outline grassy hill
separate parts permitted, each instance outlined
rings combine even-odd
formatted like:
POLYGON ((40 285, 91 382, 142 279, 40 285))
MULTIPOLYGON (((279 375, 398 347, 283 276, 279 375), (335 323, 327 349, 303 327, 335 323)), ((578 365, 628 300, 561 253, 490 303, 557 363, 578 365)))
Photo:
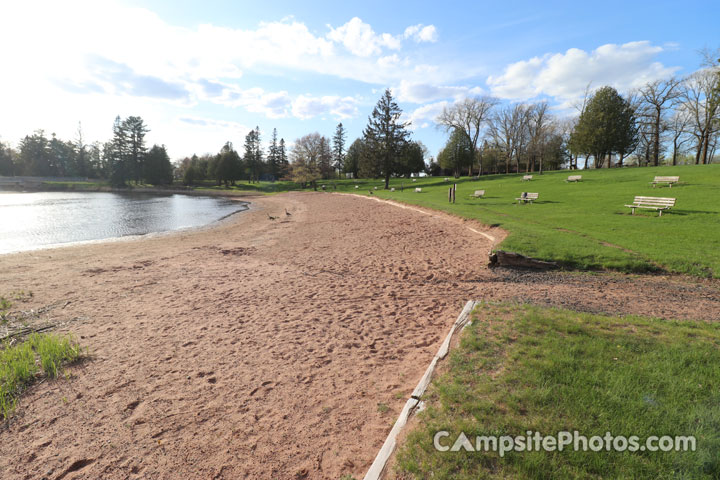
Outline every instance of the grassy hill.
POLYGON ((382 190, 382 180, 359 180, 355 189, 355 181, 338 181, 338 191, 350 191, 366 195, 375 185, 379 189, 373 193, 381 197, 440 210, 501 227, 511 233, 500 248, 542 259, 560 262, 570 267, 584 269, 614 269, 630 272, 664 270, 706 277, 720 277, 720 165, 687 166, 578 171, 583 175, 583 182, 567 184, 564 180, 574 172, 556 171, 534 176, 531 182, 521 182, 522 174, 485 176, 477 180, 464 178, 447 182, 438 177, 422 178, 413 183, 407 179, 393 179, 390 186, 398 188, 395 192, 382 190), (676 207, 659 218, 654 211, 638 211, 634 217, 624 205, 631 203, 635 195, 677 197, 676 207), (650 183, 655 175, 679 175, 681 183, 671 188, 663 187, 652 188, 650 183), (539 201, 531 205, 517 205, 514 201, 523 191, 540 193, 539 201), (455 205, 449 204, 446 196, 451 183, 458 183, 455 205), (469 196, 477 189, 486 189, 486 198, 474 199, 469 196), (422 187, 422 193, 414 193, 414 187, 422 187), (402 193, 398 190, 402 182, 405 188, 402 193))

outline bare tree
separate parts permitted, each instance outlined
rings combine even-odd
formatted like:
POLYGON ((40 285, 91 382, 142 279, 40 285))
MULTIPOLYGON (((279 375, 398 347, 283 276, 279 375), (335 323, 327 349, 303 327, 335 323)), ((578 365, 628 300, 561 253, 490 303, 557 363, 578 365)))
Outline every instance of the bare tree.
POLYGON ((527 171, 535 171, 536 164, 536 160, 539 160, 539 173, 543 174, 543 161, 546 147, 549 138, 554 132, 554 128, 553 119, 548 110, 548 103, 544 101, 532 106, 529 113, 528 128, 530 139, 529 152, 530 158, 527 167, 527 171))
POLYGON ((517 104, 513 105, 508 105, 501 109, 492 117, 491 126, 491 133, 494 143, 505 155, 505 173, 510 173, 510 165, 514 160, 516 167, 516 172, 520 172, 520 158, 524 153, 529 140, 529 133, 528 126, 533 106, 524 104, 517 104))
MULTIPOLYGON (((497 98, 486 96, 480 97, 470 97, 463 100, 450 106, 446 106, 437 118, 436 123, 444 128, 449 132, 456 130, 461 132, 465 135, 472 146, 473 152, 473 160, 476 155, 477 149, 477 145, 481 132, 488 121, 493 108, 498 102, 497 98)), ((480 160, 479 165, 479 175, 482 175, 482 163, 480 160)), ((472 176, 472 163, 469 170, 472 176)))
POLYGON ((672 142, 673 149, 672 152, 672 165, 677 165, 677 158, 680 153, 684 152, 683 146, 691 139, 689 129, 692 123, 692 116, 681 104, 673 113, 668 122, 668 140, 672 142))
POLYGON ((675 78, 671 78, 666 80, 658 80, 648 83, 639 90, 640 95, 646 108, 649 119, 652 157, 652 161, 655 166, 659 165, 660 146, 661 146, 660 138, 664 127, 664 115, 667 109, 671 108, 683 92, 678 87, 681 82, 675 78))
POLYGON ((689 112, 692 120, 692 132, 697 141, 696 147, 695 164, 708 163, 708 155, 711 149, 711 141, 720 128, 720 103, 714 93, 718 83, 718 67, 700 69, 685 80, 682 99, 684 108, 689 112))

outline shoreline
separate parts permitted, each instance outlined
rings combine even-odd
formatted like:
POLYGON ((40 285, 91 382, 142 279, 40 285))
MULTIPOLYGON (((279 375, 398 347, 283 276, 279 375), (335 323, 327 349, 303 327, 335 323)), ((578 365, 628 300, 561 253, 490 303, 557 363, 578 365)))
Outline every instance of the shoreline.
MULTIPOLYGON (((27 249, 4 252, 0 252, 0 260, 4 256, 30 252, 34 252, 90 245, 96 245, 105 243, 130 242, 146 239, 157 238, 181 233, 185 233, 213 228, 231 219, 239 213, 246 212, 251 210, 253 202, 248 200, 244 200, 245 196, 233 195, 226 195, 231 201, 243 203, 243 207, 204 225, 144 233, 96 239, 65 242, 52 244, 42 245, 27 249)), ((45 193, 43 192, 4 192, 0 191, 0 193, 45 193)), ((77 192, 80 193, 97 193, 95 192, 77 192)), ((121 193, 119 192, 107 192, 110 193, 121 193)), ((211 197, 214 195, 207 195, 211 197)))
POLYGON ((525 302, 578 309, 683 319, 720 320, 720 284, 696 285, 674 279, 595 274, 490 271, 477 253, 489 250, 491 242, 468 229, 482 227, 441 214, 433 216, 379 202, 368 202, 351 196, 322 193, 292 193, 258 197, 249 211, 204 229, 127 242, 113 242, 0 256, 0 275, 8 290, 32 291, 33 297, 17 305, 23 310, 59 305, 43 315, 59 325, 57 332, 74 334, 92 353, 92 360, 70 368, 70 379, 35 385, 21 398, 13 421, 0 431, 0 470, 7 479, 63 475, 72 465, 84 465, 77 474, 91 478, 172 478, 178 470, 187 478, 290 478, 307 471, 307 478, 363 477, 395 420, 467 299, 525 302))

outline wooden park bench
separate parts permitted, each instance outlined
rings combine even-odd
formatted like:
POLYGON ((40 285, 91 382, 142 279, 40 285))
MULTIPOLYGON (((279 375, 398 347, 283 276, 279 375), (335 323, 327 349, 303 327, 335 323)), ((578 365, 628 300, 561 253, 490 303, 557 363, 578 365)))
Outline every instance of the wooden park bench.
POLYGON ((676 200, 675 198, 656 197, 636 196, 634 199, 633 204, 624 206, 631 208, 631 214, 634 215, 636 209, 646 209, 657 210, 659 214, 658 216, 662 216, 662 212, 675 206, 676 200))
POLYGON ((582 181, 582 175, 571 175, 564 181, 569 182, 577 182, 582 181))
POLYGON ((533 177, 532 175, 524 175, 522 179, 522 181, 531 181, 533 177))
POLYGON ((485 190, 476 190, 472 195, 471 193, 471 197, 476 198, 482 198, 485 194, 485 190))
POLYGON ((416 188, 415 187, 415 191, 416 193, 420 193, 422 192, 422 188, 418 188, 420 187, 416 188))
POLYGON ((531 203, 539 198, 539 193, 535 193, 523 192, 523 194, 515 200, 519 203, 529 203, 533 204, 531 203))
POLYGON ((673 184, 678 183, 679 181, 679 176, 655 176, 653 182, 651 182, 653 188, 659 184, 667 184, 671 188, 673 184))

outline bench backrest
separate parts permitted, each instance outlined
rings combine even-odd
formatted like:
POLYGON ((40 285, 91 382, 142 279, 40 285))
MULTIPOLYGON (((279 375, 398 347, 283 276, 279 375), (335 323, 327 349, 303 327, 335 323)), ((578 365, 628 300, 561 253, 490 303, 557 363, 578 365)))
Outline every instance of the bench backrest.
POLYGON ((485 190, 477 190, 474 192, 474 196, 484 196, 485 192, 485 190))
POLYGON ((662 207, 674 207, 676 200, 675 198, 660 197, 656 197, 636 196, 634 200, 634 204, 643 205, 662 207))
POLYGON ((523 198, 521 195, 521 198, 530 199, 530 200, 534 200, 538 199, 539 195, 539 193, 535 193, 527 192, 523 198))
POLYGON ((418 193, 420 193, 422 190, 422 188, 415 188, 415 192, 418 193))
POLYGON ((655 176, 654 178, 654 182, 678 182, 679 180, 679 176, 655 176))
POLYGON ((572 175, 568 177, 569 182, 570 181, 577 181, 582 179, 582 175, 572 175))
POLYGON ((531 175, 525 175, 524 177, 523 175, 523 180, 530 180, 534 177, 531 175))

